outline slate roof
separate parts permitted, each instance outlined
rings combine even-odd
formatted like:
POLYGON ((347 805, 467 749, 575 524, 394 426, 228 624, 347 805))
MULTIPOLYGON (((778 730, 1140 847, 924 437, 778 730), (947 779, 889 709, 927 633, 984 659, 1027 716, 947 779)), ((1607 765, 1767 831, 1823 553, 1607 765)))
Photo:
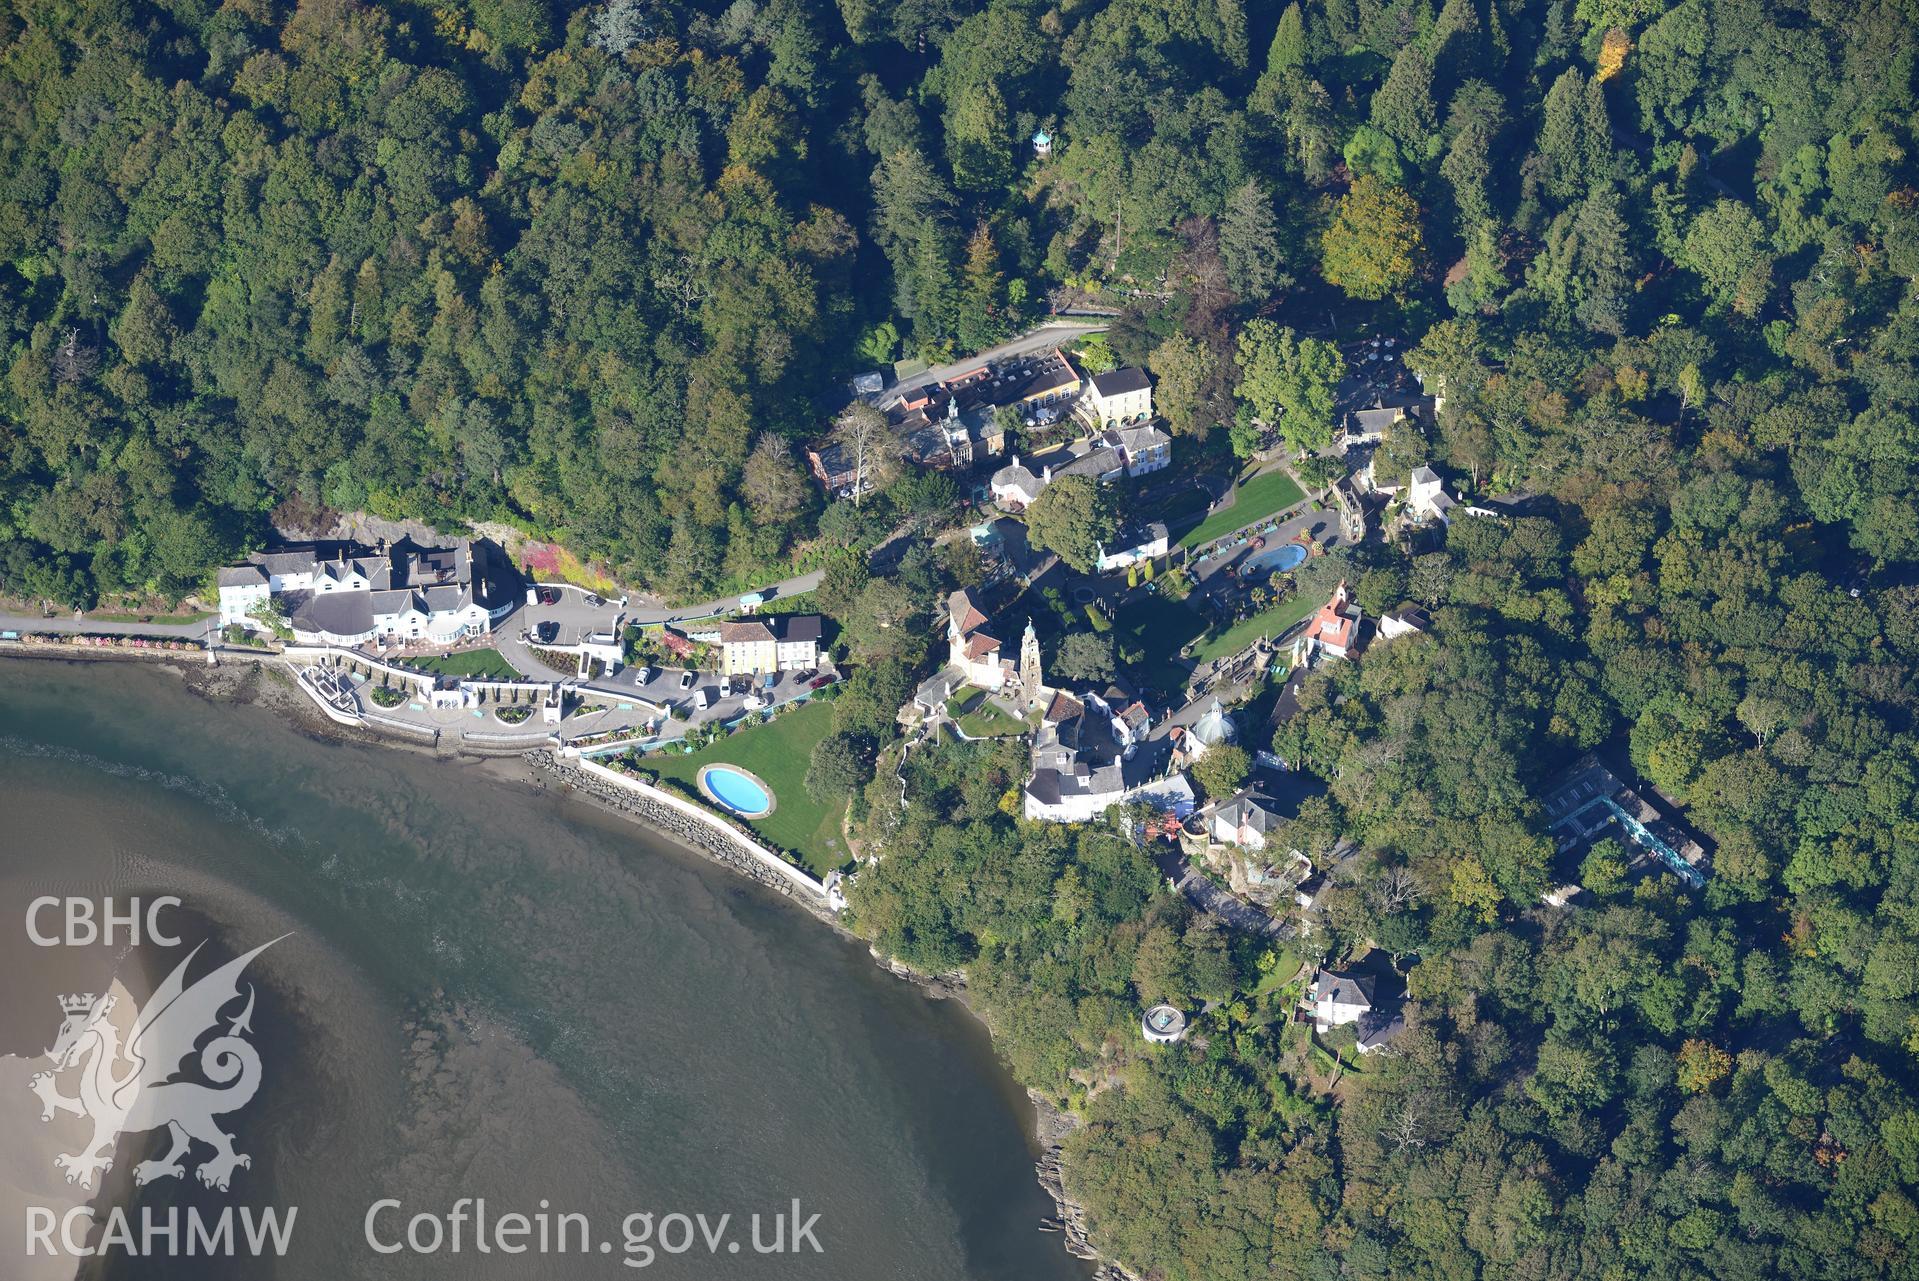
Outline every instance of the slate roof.
POLYGON ((1097 478, 1123 468, 1125 464, 1121 451, 1113 445, 1105 445, 1084 454, 1054 470, 1055 478, 1065 475, 1083 475, 1097 478))
POLYGON ((1403 409, 1395 407, 1377 407, 1354 410, 1351 415, 1354 427, 1359 434, 1370 435, 1379 433, 1405 417, 1403 409))
POLYGON ((1331 999, 1334 1003, 1371 1009, 1373 1002, 1374 980, 1369 976, 1333 971, 1322 968, 1316 972, 1313 982, 1313 993, 1315 1001, 1331 999))
POLYGON ((1118 553, 1150 545, 1168 537, 1168 529, 1162 522, 1152 521, 1143 526, 1123 529, 1113 538, 1113 552, 1118 553))
POLYGON ((823 625, 820 615, 781 615, 776 622, 778 640, 789 643, 818 642, 823 634, 823 625))
POLYGON ((1127 367, 1096 375, 1092 380, 1092 385, 1102 398, 1149 389, 1151 385, 1149 378, 1143 370, 1136 367, 1127 367))
POLYGON ((1263 835, 1284 820, 1274 799, 1251 788, 1237 794, 1217 811, 1217 818, 1234 829, 1245 829, 1263 835))
POLYGON ((1039 476, 1021 463, 1014 462, 996 471, 991 478, 992 487, 1015 489, 1032 501, 1043 490, 1044 485, 1039 476))
POLYGON ((1046 359, 1042 367, 1017 388, 1007 399, 1013 401, 1051 394, 1071 388, 1080 382, 1080 376, 1060 352, 1054 351, 1046 359))
POLYGON ((372 593, 366 592, 312 593, 293 615, 292 622, 297 630, 315 633, 323 632, 338 636, 358 636, 374 630, 372 593))
POLYGON ((1139 455, 1151 449, 1170 443, 1171 437, 1167 432, 1150 424, 1137 424, 1129 426, 1110 429, 1103 434, 1103 439, 1119 446, 1132 455, 1139 455))
POLYGON ((1404 1031, 1406 1024, 1403 1014, 1396 1011, 1389 1014, 1378 1010, 1372 1010, 1361 1017, 1357 1027, 1357 1048, 1362 1052, 1369 1053, 1381 1047, 1404 1031))

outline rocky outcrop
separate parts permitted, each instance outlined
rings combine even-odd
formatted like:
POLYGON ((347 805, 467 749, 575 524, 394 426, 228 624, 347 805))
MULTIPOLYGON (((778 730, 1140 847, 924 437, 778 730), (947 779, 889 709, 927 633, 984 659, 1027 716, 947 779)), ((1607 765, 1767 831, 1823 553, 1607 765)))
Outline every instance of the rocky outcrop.
POLYGON ((1054 1200, 1059 1216, 1041 1223, 1042 1230, 1061 1232, 1066 1250, 1079 1258, 1101 1262, 1092 1281, 1139 1281, 1136 1277, 1118 1264, 1104 1258, 1090 1239, 1087 1210, 1065 1189, 1062 1168, 1064 1138, 1079 1127, 1079 1122, 1041 1095, 1031 1094, 1037 1110, 1036 1135, 1042 1146, 1042 1155, 1035 1165, 1037 1181, 1044 1192, 1054 1200))

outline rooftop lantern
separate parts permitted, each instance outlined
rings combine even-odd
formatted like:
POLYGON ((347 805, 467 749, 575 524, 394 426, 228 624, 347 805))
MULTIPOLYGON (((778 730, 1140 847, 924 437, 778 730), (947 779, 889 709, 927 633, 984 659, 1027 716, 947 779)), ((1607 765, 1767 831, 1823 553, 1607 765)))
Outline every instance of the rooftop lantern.
POLYGON ((1043 157, 1050 156, 1053 144, 1053 138, 1051 134, 1041 129, 1033 135, 1032 144, 1036 155, 1043 157))

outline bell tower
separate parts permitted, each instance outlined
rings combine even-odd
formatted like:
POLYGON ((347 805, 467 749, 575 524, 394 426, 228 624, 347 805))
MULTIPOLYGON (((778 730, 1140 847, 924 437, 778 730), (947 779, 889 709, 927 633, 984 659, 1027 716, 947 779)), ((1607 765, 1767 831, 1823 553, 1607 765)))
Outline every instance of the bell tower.
POLYGON ((1042 701, 1045 691, 1040 647, 1036 631, 1029 617, 1022 637, 1019 674, 1022 689, 1028 705, 1033 705, 1042 701))

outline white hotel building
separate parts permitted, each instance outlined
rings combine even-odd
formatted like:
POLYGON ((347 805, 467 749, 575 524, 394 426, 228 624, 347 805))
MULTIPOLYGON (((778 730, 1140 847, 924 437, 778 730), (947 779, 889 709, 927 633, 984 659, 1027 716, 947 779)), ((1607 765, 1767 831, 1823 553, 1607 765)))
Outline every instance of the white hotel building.
POLYGON ((524 589, 519 574, 497 546, 485 540, 458 540, 444 547, 426 547, 409 540, 372 551, 349 543, 318 543, 258 554, 219 572, 220 624, 262 629, 260 616, 278 608, 297 641, 310 644, 360 645, 373 640, 444 645, 487 633, 521 601, 524 589))

